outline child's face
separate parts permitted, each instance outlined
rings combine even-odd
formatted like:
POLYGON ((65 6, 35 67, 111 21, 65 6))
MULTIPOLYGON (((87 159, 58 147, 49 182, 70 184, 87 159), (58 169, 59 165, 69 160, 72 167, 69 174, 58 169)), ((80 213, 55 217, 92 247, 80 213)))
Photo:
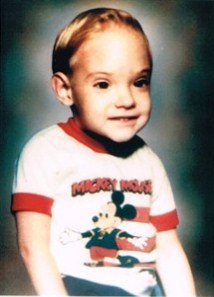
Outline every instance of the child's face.
POLYGON ((150 66, 147 49, 141 35, 132 30, 115 27, 100 33, 96 33, 93 38, 83 43, 74 57, 74 61, 73 74, 70 80, 74 103, 77 107, 78 113, 75 117, 77 122, 82 129, 88 130, 117 142, 129 141, 139 130, 143 128, 149 119, 151 107, 150 96, 150 66))

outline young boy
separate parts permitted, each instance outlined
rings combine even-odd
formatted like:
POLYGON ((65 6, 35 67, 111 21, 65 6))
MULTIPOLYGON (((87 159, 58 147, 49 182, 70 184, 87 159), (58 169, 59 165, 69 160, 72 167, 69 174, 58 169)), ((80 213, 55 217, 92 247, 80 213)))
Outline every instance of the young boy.
POLYGON ((147 38, 138 21, 126 12, 114 9, 96 8, 82 13, 60 32, 56 40, 53 52, 53 68, 52 87, 59 101, 72 108, 73 116, 65 123, 60 123, 42 131, 33 137, 23 150, 18 163, 13 192, 12 210, 16 215, 19 247, 26 266, 36 290, 40 295, 123 296, 160 296, 165 294, 169 296, 195 296, 194 285, 190 269, 176 232, 178 221, 176 209, 168 178, 161 162, 146 144, 136 135, 148 122, 151 110, 150 85, 152 66, 152 58, 147 38))

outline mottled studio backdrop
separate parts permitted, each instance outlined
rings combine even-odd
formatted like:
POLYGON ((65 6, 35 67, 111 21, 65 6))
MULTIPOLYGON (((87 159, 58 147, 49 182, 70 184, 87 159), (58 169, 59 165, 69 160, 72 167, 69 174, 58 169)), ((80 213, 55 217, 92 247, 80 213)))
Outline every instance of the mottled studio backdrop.
POLYGON ((150 122, 141 135, 161 158, 165 165, 171 180, 180 217, 179 233, 191 263, 200 296, 213 296, 214 246, 213 222, 214 212, 214 166, 213 161, 214 143, 213 139, 214 87, 213 57, 214 47, 213 37, 214 21, 214 1, 124 0, 105 1, 25 0, 5 0, 1 2, 2 31, 1 38, 1 130, 0 177, 1 181, 0 210, 0 248, 0 295, 28 295, 35 294, 17 251, 16 242, 15 223, 10 211, 10 200, 14 161, 26 141, 37 131, 57 122, 65 120, 70 114, 68 110, 57 102, 50 87, 52 46, 57 32, 77 14, 83 10, 100 6, 116 7, 128 10, 140 20, 150 40, 154 58, 154 71, 152 81, 153 115, 150 122))

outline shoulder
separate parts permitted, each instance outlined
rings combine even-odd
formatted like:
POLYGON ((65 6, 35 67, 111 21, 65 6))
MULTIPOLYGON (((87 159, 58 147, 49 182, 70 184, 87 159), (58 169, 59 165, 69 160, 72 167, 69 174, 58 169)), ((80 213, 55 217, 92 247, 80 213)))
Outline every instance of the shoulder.
POLYGON ((35 145, 38 143, 43 142, 47 142, 47 143, 54 139, 63 136, 60 134, 64 134, 64 133, 60 127, 59 128, 58 124, 56 124, 41 130, 33 135, 29 140, 26 145, 26 146, 30 146, 35 145))
POLYGON ((145 163, 150 163, 150 165, 158 166, 162 167, 163 166, 162 162, 160 158, 157 154, 145 141, 140 138, 139 138, 142 142, 143 143, 137 152, 138 155, 142 158, 143 158, 145 163))
POLYGON ((55 139, 56 133, 57 135, 59 129, 56 124, 52 126, 38 132, 31 137, 23 147, 16 160, 15 165, 18 169, 18 172, 22 172, 27 170, 31 171, 35 171, 35 169, 40 167, 48 162, 49 162, 50 156, 51 154, 52 156, 53 146, 50 140, 55 139))
POLYGON ((36 155, 41 154, 45 154, 47 158, 49 153, 50 154, 58 151, 64 147, 69 143, 70 146, 73 142, 73 138, 68 135, 64 132, 58 124, 55 124, 38 132, 32 136, 26 144, 25 144, 23 149, 21 153, 21 156, 30 154, 30 155, 34 154, 36 155))

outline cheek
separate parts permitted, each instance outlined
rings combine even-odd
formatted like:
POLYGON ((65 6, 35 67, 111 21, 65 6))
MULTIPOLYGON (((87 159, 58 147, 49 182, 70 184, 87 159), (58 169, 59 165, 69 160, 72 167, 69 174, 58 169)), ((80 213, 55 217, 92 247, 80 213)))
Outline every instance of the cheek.
POLYGON ((73 100, 75 105, 78 112, 79 117, 80 115, 84 115, 84 116, 88 114, 90 114, 90 107, 91 107, 87 99, 87 96, 85 99, 84 93, 81 97, 79 93, 74 93, 73 96, 73 100))
POLYGON ((73 99, 75 104, 78 108, 80 111, 85 112, 90 112, 92 110, 96 111, 96 109, 97 103, 96 105, 97 99, 92 96, 91 96, 89 92, 83 92, 85 91, 77 92, 79 91, 74 91, 73 94, 73 99))
POLYGON ((103 117, 106 113, 107 109, 107 107, 104 101, 100 98, 96 99, 96 98, 89 97, 88 100, 84 101, 84 103, 85 104, 81 105, 81 109, 85 116, 92 118, 93 120, 103 118, 103 117))
POLYGON ((147 110, 149 116, 151 112, 151 100, 149 100, 147 104, 147 110))
POLYGON ((141 102, 142 110, 143 111, 146 113, 150 113, 151 107, 151 101, 150 94, 149 94, 143 98, 141 102))
POLYGON ((106 222, 106 226, 109 227, 114 227, 115 223, 114 217, 111 217, 107 219, 106 222))
POLYGON ((109 228, 114 226, 114 222, 113 218, 107 218, 109 219, 104 218, 106 219, 100 219, 98 223, 97 222, 97 226, 99 226, 101 228, 109 228))

